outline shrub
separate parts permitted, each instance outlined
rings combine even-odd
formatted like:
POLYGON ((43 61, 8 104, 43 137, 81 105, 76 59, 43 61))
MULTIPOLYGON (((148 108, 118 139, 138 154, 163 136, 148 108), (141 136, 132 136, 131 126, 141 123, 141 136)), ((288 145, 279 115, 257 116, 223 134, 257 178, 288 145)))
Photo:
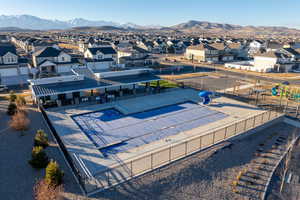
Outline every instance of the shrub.
POLYGON ((46 154, 43 149, 43 147, 39 146, 35 147, 33 147, 32 154, 32 159, 28 162, 33 166, 31 167, 38 168, 45 168, 49 162, 48 158, 46 154))
POLYGON ((10 103, 8 106, 7 110, 7 114, 10 115, 14 115, 17 111, 17 107, 15 103, 10 103))
POLYGON ((10 91, 9 96, 9 101, 11 102, 15 102, 15 101, 17 97, 15 93, 13 92, 15 91, 10 91))
POLYGON ((37 200, 62 200, 63 198, 61 194, 62 191, 63 193, 63 187, 61 186, 57 187, 49 185, 43 180, 41 180, 37 182, 34 187, 34 199, 37 200))
POLYGON ((28 126, 30 122, 26 115, 22 112, 19 112, 15 113, 12 117, 12 118, 10 122, 10 127, 18 131, 23 131, 27 130, 28 126))
POLYGON ((243 173, 240 171, 237 176, 237 180, 240 180, 241 176, 242 178, 243 173))
POLYGON ((34 140, 34 146, 43 146, 41 147, 45 148, 49 145, 48 140, 47 134, 42 130, 38 130, 36 133, 34 140))
POLYGON ((46 169, 46 173, 45 178, 46 183, 49 185, 57 186, 61 184, 62 182, 63 177, 64 173, 59 168, 59 166, 56 161, 50 161, 46 169))
POLYGON ((26 105, 26 101, 24 97, 19 95, 18 95, 15 100, 15 104, 16 103, 18 107, 22 107, 26 105))
POLYGON ((263 160, 262 163, 262 164, 267 165, 268 163, 268 161, 267 160, 263 160))
POLYGON ((238 182, 237 181, 233 181, 232 184, 235 188, 238 184, 238 182))

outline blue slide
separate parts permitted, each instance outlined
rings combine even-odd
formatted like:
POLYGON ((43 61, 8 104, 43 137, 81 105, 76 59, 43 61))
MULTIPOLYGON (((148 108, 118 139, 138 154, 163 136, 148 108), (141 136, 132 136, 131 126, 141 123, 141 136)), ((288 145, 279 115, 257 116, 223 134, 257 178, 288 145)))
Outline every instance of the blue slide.
POLYGON ((203 99, 202 103, 205 105, 208 105, 211 101, 211 96, 213 93, 209 91, 201 91, 198 95, 203 99))

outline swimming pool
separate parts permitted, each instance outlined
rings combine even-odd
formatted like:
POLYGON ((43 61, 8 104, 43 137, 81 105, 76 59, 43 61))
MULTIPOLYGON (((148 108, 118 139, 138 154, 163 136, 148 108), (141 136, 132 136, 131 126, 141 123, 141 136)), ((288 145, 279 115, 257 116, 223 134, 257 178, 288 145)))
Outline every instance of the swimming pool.
POLYGON ((125 151, 135 147, 141 146, 179 133, 185 131, 208 124, 227 117, 226 114, 212 110, 207 107, 191 102, 183 102, 183 103, 171 105, 149 110, 142 112, 125 115, 115 109, 109 109, 72 116, 73 119, 80 128, 101 152, 110 153, 116 153, 125 151))

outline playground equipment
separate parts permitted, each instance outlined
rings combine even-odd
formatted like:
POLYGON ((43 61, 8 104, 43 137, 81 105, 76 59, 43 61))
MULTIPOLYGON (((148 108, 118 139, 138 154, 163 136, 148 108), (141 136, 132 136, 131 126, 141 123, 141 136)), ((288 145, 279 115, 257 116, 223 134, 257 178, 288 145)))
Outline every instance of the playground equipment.
POLYGON ((214 94, 212 92, 208 91, 202 91, 198 94, 202 99, 202 100, 203 105, 208 105, 211 101, 211 96, 214 94))
POLYGON ((284 97, 298 101, 300 100, 300 88, 294 87, 284 84, 278 84, 271 89, 272 96, 277 96, 284 97))

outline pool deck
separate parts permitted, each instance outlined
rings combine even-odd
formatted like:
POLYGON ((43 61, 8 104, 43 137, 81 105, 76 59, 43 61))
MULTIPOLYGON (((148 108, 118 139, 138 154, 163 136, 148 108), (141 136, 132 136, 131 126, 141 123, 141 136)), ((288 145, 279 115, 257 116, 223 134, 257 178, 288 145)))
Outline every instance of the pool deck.
POLYGON ((86 106, 72 106, 50 109, 46 111, 49 118, 71 156, 75 159, 79 160, 84 168, 84 172, 93 176, 99 172, 118 165, 125 160, 126 161, 140 157, 147 153, 160 150, 168 146, 173 145, 190 137, 204 135, 212 130, 220 128, 262 113, 264 111, 253 106, 230 99, 223 97, 216 98, 208 107, 209 109, 224 113, 229 116, 224 118, 184 132, 147 144, 113 155, 107 157, 98 150, 93 143, 73 120, 71 116, 85 113, 114 108, 126 115, 157 108, 164 106, 190 101, 198 103, 200 99, 197 91, 190 89, 181 89, 163 93, 133 98, 105 104, 98 104, 86 106))

